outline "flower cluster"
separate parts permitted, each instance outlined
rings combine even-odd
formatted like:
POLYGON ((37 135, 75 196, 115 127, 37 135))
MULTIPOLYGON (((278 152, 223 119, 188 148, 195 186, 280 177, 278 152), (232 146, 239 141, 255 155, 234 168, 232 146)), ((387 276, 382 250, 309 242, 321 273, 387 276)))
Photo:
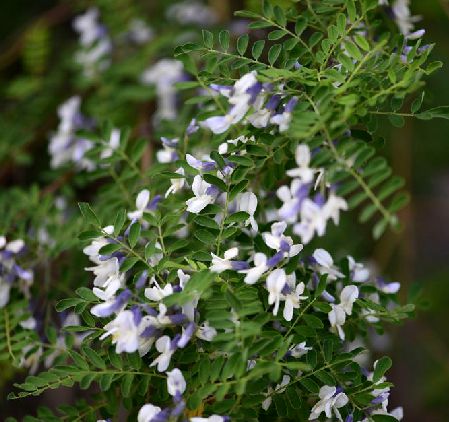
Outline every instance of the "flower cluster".
POLYGON ((276 90, 271 83, 262 83, 257 80, 257 72, 253 71, 244 75, 236 81, 233 86, 227 85, 218 85, 214 84, 210 86, 211 90, 227 98, 230 105, 228 112, 223 116, 216 116, 210 117, 200 123, 204 126, 208 128, 214 133, 219 134, 224 133, 232 126, 240 122, 245 121, 249 122, 254 128, 266 128, 269 124, 278 126, 280 132, 286 131, 292 118, 292 112, 298 101, 296 97, 290 97, 283 95, 282 90, 276 90))

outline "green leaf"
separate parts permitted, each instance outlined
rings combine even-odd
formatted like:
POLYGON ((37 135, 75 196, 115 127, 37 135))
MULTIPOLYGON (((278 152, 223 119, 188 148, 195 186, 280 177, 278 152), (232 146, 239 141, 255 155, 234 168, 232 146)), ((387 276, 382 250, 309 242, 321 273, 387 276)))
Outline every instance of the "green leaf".
POLYGON ((91 224, 100 228, 101 224, 98 218, 88 203, 82 202, 78 204, 78 205, 83 216, 87 223, 91 224))
POLYGON ((372 383, 377 383, 391 367, 392 365, 392 359, 386 356, 381 358, 376 362, 372 381, 374 382, 372 383))
POLYGON ((206 30, 202 30, 202 34, 203 42, 206 47, 210 49, 212 49, 214 44, 214 39, 213 35, 210 31, 206 30))
POLYGON ((203 177, 205 181, 215 186, 221 190, 221 191, 225 192, 227 191, 227 187, 225 183, 219 178, 213 175, 209 174, 204 174, 203 177))
POLYGON ((359 61, 362 60, 363 56, 357 46, 353 43, 349 41, 345 41, 347 42, 344 42, 344 46, 347 51, 350 55, 350 56, 359 61))
POLYGON ((132 225, 129 232, 128 238, 128 242, 133 249, 139 238, 141 230, 141 227, 139 223, 137 222, 133 224, 132 225))
POLYGON ((225 221, 225 224, 241 223, 246 221, 249 217, 249 215, 248 213, 243 211, 239 211, 239 212, 234 213, 227 217, 225 221))
POLYGON ((107 256, 121 249, 121 245, 117 243, 109 243, 104 246, 100 248, 99 253, 101 255, 107 256))
POLYGON ((271 40, 278 40, 288 34, 289 33, 284 30, 280 29, 279 30, 275 30, 270 32, 268 35, 268 39, 271 40))
POLYGON ((369 51, 370 50, 370 46, 368 42, 365 37, 361 36, 357 34, 357 35, 354 36, 354 39, 356 43, 359 47, 365 51, 369 51))
POLYGON ((354 23, 357 18, 357 13, 355 5, 354 0, 346 0, 346 3, 348 15, 351 22, 354 23))
POLYGON ((130 395, 134 379, 134 374, 126 374, 126 375, 122 377, 121 384, 121 391, 123 396, 125 397, 129 397, 130 395))
POLYGON ((193 219, 195 223, 204 227, 208 227, 209 228, 218 230, 220 228, 219 227, 215 220, 209 217, 201 215, 199 215, 193 219))
POLYGON ((237 49, 238 53, 242 56, 244 55, 248 46, 249 38, 248 34, 243 34, 245 35, 240 36, 237 41, 237 49))
POLYGON ((116 215, 114 223, 114 236, 118 236, 122 229, 126 221, 127 215, 125 211, 124 210, 120 210, 116 215))
POLYGON ((411 106, 411 112, 414 114, 418 112, 422 105, 423 100, 425 95, 425 91, 423 91, 420 96, 417 97, 413 102, 411 106))
POLYGON ((274 8, 274 16, 277 23, 281 26, 285 27, 287 23, 286 18, 284 12, 281 7, 280 8, 277 4, 274 8))
POLYGON ((274 44, 270 49, 268 53, 268 60, 271 65, 273 65, 276 61, 277 60, 282 49, 282 48, 281 44, 274 44))
POLYGON ((300 16, 296 21, 295 26, 295 33, 299 36, 301 35, 306 28, 308 24, 308 22, 304 17, 300 16))
POLYGON ((101 369, 106 369, 106 365, 105 363, 98 353, 89 347, 85 345, 81 347, 81 349, 83 353, 89 360, 92 364, 101 369))
POLYGON ((263 40, 258 40, 253 44, 252 51, 252 55, 256 61, 257 60, 258 60, 262 53, 265 43, 265 41, 263 40))
POLYGON ((229 49, 230 40, 230 36, 229 31, 225 30, 221 30, 219 34, 219 42, 222 48, 226 51, 229 49))
POLYGON ((242 192, 247 186, 249 182, 248 180, 242 180, 242 181, 232 187, 230 192, 229 195, 229 201, 232 201, 236 197, 238 193, 242 192))
POLYGON ((216 236, 210 232, 204 229, 199 229, 194 231, 194 236, 203 243, 207 245, 210 245, 214 243, 216 239, 216 236))

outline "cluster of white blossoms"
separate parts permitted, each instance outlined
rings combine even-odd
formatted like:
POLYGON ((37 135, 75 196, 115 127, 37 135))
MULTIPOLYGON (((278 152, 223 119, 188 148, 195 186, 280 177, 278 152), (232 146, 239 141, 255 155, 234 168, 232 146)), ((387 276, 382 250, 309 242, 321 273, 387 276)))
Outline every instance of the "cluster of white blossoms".
POLYGON ((320 236, 324 236, 328 221, 331 220, 338 226, 339 220, 340 211, 347 210, 348 206, 344 198, 337 196, 331 187, 326 199, 320 191, 316 193, 313 198, 310 197, 312 192, 319 185, 323 175, 323 170, 318 168, 311 168, 310 163, 312 154, 308 146, 304 144, 299 144, 296 149, 295 156, 297 167, 286 171, 287 175, 292 178, 290 185, 281 186, 277 191, 277 195, 283 204, 278 211, 278 218, 293 225, 293 232, 299 236, 304 244, 309 243, 315 235, 320 236))
POLYGON ((297 98, 284 96, 280 88, 277 92, 271 84, 262 83, 257 80, 257 72, 253 71, 244 75, 231 86, 214 84, 210 86, 212 90, 227 98, 230 105, 228 112, 223 116, 212 116, 201 122, 201 125, 210 129, 213 133, 218 134, 224 133, 232 126, 240 122, 249 123, 254 127, 259 128, 264 128, 270 125, 278 126, 279 131, 283 132, 288 129, 292 116, 293 109, 297 103, 297 98))
POLYGON ((75 59, 78 64, 82 66, 85 77, 92 78, 98 73, 106 69, 110 64, 110 54, 112 47, 112 42, 107 32, 106 27, 99 22, 99 12, 97 8, 90 8, 82 15, 76 17, 73 22, 73 27, 75 31, 79 33, 81 49, 77 52, 75 59))

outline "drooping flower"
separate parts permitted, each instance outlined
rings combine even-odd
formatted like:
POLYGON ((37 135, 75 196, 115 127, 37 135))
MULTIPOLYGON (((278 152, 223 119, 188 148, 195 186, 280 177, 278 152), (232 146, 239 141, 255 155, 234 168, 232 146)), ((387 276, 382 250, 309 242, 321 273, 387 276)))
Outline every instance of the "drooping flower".
POLYGON ((151 404, 145 404, 139 411, 137 418, 137 422, 151 422, 154 420, 155 416, 159 414, 161 412, 161 408, 157 406, 155 406, 151 404))
POLYGON ((160 354, 149 366, 157 366, 157 370, 160 372, 165 372, 169 366, 171 358, 175 350, 172 344, 171 338, 165 335, 159 338, 156 342, 156 349, 160 354))
POLYGON ((284 269, 276 269, 270 273, 267 278, 266 282, 266 286, 269 293, 268 302, 269 306, 274 304, 273 313, 276 317, 278 311, 283 289, 286 284, 286 275, 284 269))
POLYGON ((314 175, 317 170, 309 167, 311 156, 310 150, 308 146, 304 144, 299 144, 296 149, 295 155, 295 159, 298 167, 293 169, 287 170, 287 175, 293 178, 297 178, 303 183, 311 183, 314 179, 314 175))
POLYGON ((210 269, 213 272, 220 273, 227 270, 237 270, 235 271, 243 270, 248 268, 248 264, 244 261, 233 261, 233 258, 237 257, 238 253, 238 248, 234 247, 224 252, 224 258, 221 258, 216 255, 212 253, 212 263, 210 269))
POLYGON ((142 189, 144 190, 140 191, 136 198, 136 210, 127 213, 129 220, 137 220, 141 219, 146 211, 150 211, 156 209, 157 205, 160 200, 160 195, 156 195, 150 202, 150 192, 146 189, 142 189))
POLYGON ((113 155, 114 151, 118 149, 120 145, 120 141, 121 133, 120 129, 118 129, 114 128, 111 132, 110 137, 108 141, 106 146, 103 149, 100 155, 100 159, 105 159, 110 157, 113 155))
POLYGON ((203 210, 207 205, 211 204, 215 201, 216 197, 216 192, 212 189, 212 185, 203 180, 200 175, 196 175, 192 184, 192 190, 195 196, 186 201, 187 209, 188 212, 197 214, 203 210))
POLYGON ((106 332, 100 337, 101 340, 109 336, 112 336, 112 343, 116 345, 116 353, 120 353, 124 352, 131 353, 135 352, 138 348, 139 344, 139 329, 138 324, 136 324, 135 318, 133 312, 129 310, 124 310, 119 313, 116 318, 107 324, 104 328, 106 332))
POLYGON ((317 264, 317 269, 320 274, 326 274, 329 281, 330 280, 335 280, 344 276, 334 264, 332 257, 329 252, 322 248, 314 250, 313 257, 317 264))
POLYGON ((175 368, 171 371, 167 372, 168 377, 167 378, 167 389, 169 394, 174 397, 180 395, 184 393, 186 389, 186 382, 182 373, 178 368, 175 368))
POLYGON ((255 212, 257 208, 258 200, 257 202, 257 197, 254 193, 250 192, 246 192, 239 195, 237 199, 238 207, 239 211, 243 211, 248 213, 249 217, 245 224, 246 225, 250 224, 253 231, 256 232, 258 231, 258 226, 257 222, 254 217, 255 212))
POLYGON ((283 300, 285 301, 283 314, 285 321, 291 321, 293 317, 293 313, 294 309, 299 309, 301 300, 307 299, 307 296, 302 295, 305 289, 305 285, 302 281, 296 285, 296 278, 295 273, 291 273, 293 274, 287 275, 286 284, 283 290, 283 300))
POLYGON ((341 415, 338 409, 344 406, 348 403, 348 398, 346 394, 342 392, 337 392, 337 388, 334 386, 330 386, 326 385, 320 388, 319 395, 320 400, 313 406, 309 419, 309 420, 313 420, 318 419, 322 412, 324 412, 327 418, 332 418, 334 413, 338 421, 342 421, 341 415))
MULTIPOLYGON (((180 177, 178 178, 174 178, 170 179, 171 185, 167 191, 166 190, 165 197, 167 198, 170 194, 174 194, 183 189, 183 188, 185 184, 185 179, 184 177, 180 177)), ((174 172, 181 176, 185 176, 184 168, 180 167, 174 172)))
POLYGON ((268 269, 267 260, 267 256, 262 253, 255 253, 253 261, 254 267, 248 269, 240 270, 239 273, 247 274, 246 275, 243 281, 247 284, 252 284, 256 283, 259 279, 268 269))
POLYGON ((328 317, 331 327, 331 331, 336 332, 339 336, 341 340, 345 340, 345 334, 342 328, 346 321, 346 314, 344 308, 340 304, 336 305, 331 303, 332 310, 328 313, 328 317))

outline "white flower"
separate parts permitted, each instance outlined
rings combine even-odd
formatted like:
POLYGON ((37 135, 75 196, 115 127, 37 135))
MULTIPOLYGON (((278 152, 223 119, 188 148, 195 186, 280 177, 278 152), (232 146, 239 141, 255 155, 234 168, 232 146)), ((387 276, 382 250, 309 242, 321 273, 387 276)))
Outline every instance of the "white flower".
POLYGON ((413 17, 411 14, 409 3, 410 5, 410 0, 395 0, 392 5, 392 9, 394 16, 396 22, 399 28, 400 32, 404 35, 408 35, 412 31, 414 26, 414 22, 420 18, 418 17, 413 17))
POLYGON ((340 294, 340 303, 343 309, 347 315, 351 315, 352 313, 353 304, 358 297, 359 296, 359 292, 358 288, 354 285, 351 285, 344 287, 340 294))
POLYGON ((145 404, 139 411, 137 418, 137 422, 151 422, 156 415, 161 412, 161 408, 157 406, 155 406, 151 404, 145 404))
POLYGON ((94 8, 90 8, 82 15, 77 16, 73 21, 73 26, 76 31, 80 34, 80 41, 83 46, 89 46, 95 42, 100 34, 101 29, 98 22, 99 13, 98 9, 94 8))
POLYGON ((209 342, 213 340, 213 339, 217 334, 217 332, 215 328, 210 326, 207 320, 202 325, 198 327, 198 329, 196 333, 196 336, 201 339, 209 342))
POLYGON ((328 314, 328 318, 331 325, 331 331, 337 332, 341 340, 345 340, 345 334, 342 328, 346 321, 346 314, 344 308, 340 305, 331 304, 332 310, 328 314))
POLYGON ((315 233, 319 236, 323 236, 326 229, 326 219, 321 207, 309 198, 305 198, 301 204, 300 217, 300 222, 294 226, 294 233, 301 237, 302 242, 305 244, 309 243, 312 239, 315 233))
POLYGON ((202 417, 196 417, 190 418, 190 422, 224 422, 226 419, 224 417, 217 415, 212 415, 206 418, 202 417))
POLYGON ((319 394, 320 399, 314 406, 309 417, 309 420, 313 420, 318 419, 322 412, 324 412, 327 418, 332 418, 334 412, 338 420, 342 421, 341 415, 338 409, 344 406, 348 403, 348 398, 346 394, 341 392, 341 393, 336 394, 337 390, 335 386, 326 386, 321 387, 319 394))
POLYGON ((237 247, 232 248, 224 252, 224 258, 221 258, 211 252, 212 258, 212 263, 210 267, 211 272, 220 273, 227 270, 233 269, 232 262, 231 260, 237 256, 239 251, 237 247))
POLYGON ((105 159, 111 157, 114 151, 118 149, 120 145, 120 138, 121 134, 120 129, 113 129, 111 132, 109 141, 102 151, 100 157, 101 159, 105 159))
POLYGON ((133 313, 127 309, 119 313, 116 318, 107 324, 104 328, 106 331, 100 338, 101 340, 110 335, 112 336, 112 343, 116 345, 116 353, 120 353, 124 352, 131 353, 135 352, 138 348, 139 342, 139 329, 135 322, 133 313))
POLYGON ((160 354, 150 365, 150 367, 157 365, 157 369, 160 373, 166 371, 170 363, 171 358, 174 352, 171 347, 171 338, 165 335, 159 338, 156 342, 156 348, 160 354))
POLYGON ((288 236, 284 236, 283 234, 287 226, 286 222, 277 222, 271 225, 271 233, 266 232, 262 234, 263 239, 267 246, 279 252, 280 251, 284 252, 284 256, 293 257, 297 255, 303 249, 303 245, 299 244, 294 245, 292 238, 288 236))
POLYGON ((347 258, 349 263, 349 269, 352 275, 351 277, 352 281, 361 283, 365 282, 369 279, 370 275, 370 273, 369 269, 362 264, 361 263, 357 263, 352 256, 348 256, 347 258))
POLYGON ((311 157, 310 150, 308 146, 304 144, 299 144, 296 149, 295 155, 295 159, 298 167, 293 169, 287 170, 287 175, 294 178, 299 178, 302 183, 308 183, 312 182, 314 178, 314 174, 316 170, 309 167, 311 157))
POLYGON ((128 217, 130 220, 137 219, 141 219, 149 202, 150 198, 150 194, 149 190, 145 189, 144 189, 138 193, 136 200, 136 210, 131 212, 128 212, 128 217))
POLYGON ((254 232, 258 232, 258 224, 254 218, 254 214, 256 210, 258 202, 257 198, 255 194, 251 192, 246 192, 239 195, 237 199, 238 207, 239 211, 243 211, 248 213, 249 217, 245 224, 246 225, 250 224, 254 232))
POLYGON ((296 278, 295 273, 291 273, 293 274, 288 275, 286 281, 289 291, 289 293, 282 295, 285 302, 283 314, 285 321, 291 321, 293 317, 293 310, 300 308, 300 301, 305 299, 308 297, 303 295, 305 288, 304 282, 300 282, 296 287, 296 278))
POLYGON ((282 291, 286 283, 286 275, 284 269, 276 269, 270 273, 267 278, 266 282, 266 286, 269 293, 268 304, 270 305, 274 304, 273 315, 277 315, 282 294, 282 291))
POLYGON ((215 200, 215 196, 208 194, 208 190, 211 186, 210 184, 204 181, 200 175, 196 175, 193 182, 192 186, 192 190, 195 196, 186 201, 187 211, 193 213, 197 214, 204 209, 207 205, 212 204, 215 200))
POLYGON ((162 59, 145 71, 141 77, 141 81, 145 84, 156 86, 157 98, 157 112, 155 118, 157 120, 167 119, 168 120, 174 120, 176 117, 176 92, 175 83, 183 79, 183 65, 181 61, 170 59, 162 59))
POLYGON ((331 193, 328 198, 327 202, 324 205, 322 209, 323 217, 325 220, 332 219, 337 226, 339 223, 339 216, 340 210, 346 211, 348 208, 347 202, 343 198, 339 197, 332 193, 331 193))
MULTIPOLYGON (((185 183, 185 178, 183 177, 178 177, 180 178, 176 178, 170 179, 171 185, 167 191, 166 190, 165 197, 167 197, 172 193, 176 193, 179 191, 184 187, 185 183)), ((176 173, 183 176, 185 175, 184 168, 180 167, 174 172, 176 173)))
POLYGON ((182 373, 177 367, 171 371, 167 372, 168 377, 167 378, 167 387, 168 393, 172 396, 181 395, 185 392, 186 388, 186 382, 182 373))
POLYGON ((297 358, 299 358, 303 356, 313 349, 312 347, 308 347, 306 346, 306 342, 305 341, 298 344, 292 346, 289 350, 291 356, 297 358))
POLYGON ((238 272, 241 273, 246 274, 244 281, 247 284, 252 284, 256 283, 259 279, 268 269, 267 262, 267 258, 265 254, 261 253, 256 253, 254 256, 254 267, 249 269, 241 270, 238 272))
POLYGON ((317 269, 320 274, 327 274, 327 280, 336 280, 345 276, 340 272, 336 266, 334 266, 332 256, 326 250, 322 249, 316 249, 313 254, 313 258, 314 258, 318 265, 317 269))
POLYGON ((290 187, 285 185, 279 188, 276 193, 278 197, 283 203, 282 207, 278 211, 280 219, 289 223, 293 223, 297 221, 301 208, 302 201, 307 197, 309 189, 307 185, 304 185, 300 179, 296 178, 291 181, 290 187))
POLYGON ((146 288, 144 292, 145 297, 153 301, 160 301, 166 297, 172 294, 173 294, 173 289, 172 285, 168 282, 162 289, 159 285, 156 280, 153 280, 153 285, 154 283, 155 287, 146 288))

